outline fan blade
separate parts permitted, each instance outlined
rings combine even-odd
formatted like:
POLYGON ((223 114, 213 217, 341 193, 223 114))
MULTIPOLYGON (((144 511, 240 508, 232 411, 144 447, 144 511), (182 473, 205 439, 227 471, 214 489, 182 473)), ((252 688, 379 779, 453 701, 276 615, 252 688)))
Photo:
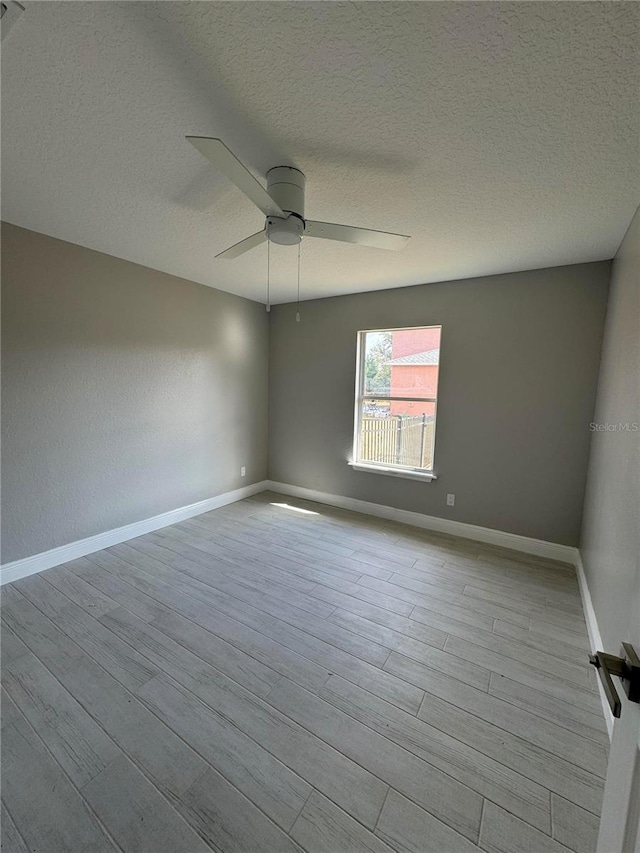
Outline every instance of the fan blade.
POLYGON ((350 226, 306 220, 304 236, 327 239, 391 250, 402 250, 411 237, 402 235, 350 226))
POLYGON ((266 229, 252 235, 233 245, 215 256, 216 258, 233 259, 256 247, 267 240, 266 229))
POLYGON ((285 215, 281 208, 271 197, 267 191, 227 147, 220 139, 203 137, 187 136, 187 140, 218 169, 222 172, 267 216, 273 215, 281 217, 285 215))

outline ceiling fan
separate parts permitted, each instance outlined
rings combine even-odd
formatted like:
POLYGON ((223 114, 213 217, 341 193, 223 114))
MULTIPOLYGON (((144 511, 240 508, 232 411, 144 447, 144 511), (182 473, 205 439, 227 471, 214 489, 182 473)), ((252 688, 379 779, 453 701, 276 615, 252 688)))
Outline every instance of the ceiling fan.
POLYGON ((188 136, 187 140, 246 195, 266 216, 265 226, 262 230, 242 240, 218 254, 216 258, 233 259, 268 240, 283 245, 295 245, 301 242, 303 236, 320 238, 393 250, 401 250, 411 237, 402 235, 344 225, 314 221, 305 219, 304 210, 305 175, 297 169, 287 166, 274 167, 268 171, 266 190, 219 138, 188 136))

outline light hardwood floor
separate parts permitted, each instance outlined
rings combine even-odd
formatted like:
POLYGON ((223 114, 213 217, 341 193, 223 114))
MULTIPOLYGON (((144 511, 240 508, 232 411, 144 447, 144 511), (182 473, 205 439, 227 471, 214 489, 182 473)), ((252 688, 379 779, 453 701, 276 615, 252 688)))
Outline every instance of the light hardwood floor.
POLYGON ((608 743, 593 673, 588 664, 588 642, 574 570, 561 564, 269 493, 263 494, 3 587, 2 596, 2 851, 168 853, 340 853, 406 851, 417 853, 462 853, 480 849, 494 853, 590 853, 595 847, 608 743))

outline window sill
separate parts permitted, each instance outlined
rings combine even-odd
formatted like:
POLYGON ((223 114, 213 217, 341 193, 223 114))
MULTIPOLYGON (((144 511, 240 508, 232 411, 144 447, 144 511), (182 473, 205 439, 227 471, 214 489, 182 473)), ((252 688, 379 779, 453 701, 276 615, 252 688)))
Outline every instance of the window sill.
POLYGON ((349 462, 348 464, 355 470, 364 472, 373 473, 414 480, 429 482, 437 479, 436 473, 410 470, 405 470, 379 465, 371 465, 363 463, 349 462))

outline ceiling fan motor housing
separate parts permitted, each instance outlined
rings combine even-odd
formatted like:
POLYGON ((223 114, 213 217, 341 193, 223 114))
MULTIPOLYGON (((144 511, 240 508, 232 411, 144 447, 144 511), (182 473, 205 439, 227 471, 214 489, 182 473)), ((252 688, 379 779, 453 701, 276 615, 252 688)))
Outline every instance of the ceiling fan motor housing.
POLYGON ((285 218, 271 216, 267 217, 267 231, 269 239, 273 242, 285 245, 295 245, 301 241, 304 230, 304 209, 305 177, 302 172, 292 167, 283 166, 271 168, 267 174, 267 192, 286 214, 293 214, 285 218))

